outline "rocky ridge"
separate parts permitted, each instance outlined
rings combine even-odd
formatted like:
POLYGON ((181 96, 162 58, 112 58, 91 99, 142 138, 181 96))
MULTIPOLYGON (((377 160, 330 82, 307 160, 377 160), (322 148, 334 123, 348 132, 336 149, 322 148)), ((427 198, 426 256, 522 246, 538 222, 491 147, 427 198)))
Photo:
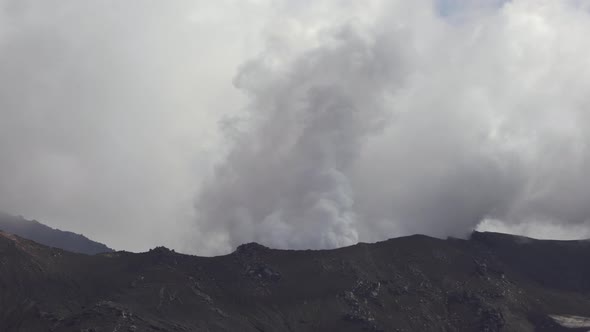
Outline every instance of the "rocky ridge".
POLYGON ((47 247, 5 232, 0 232, 0 331, 119 331, 458 331, 588 331, 590 326, 585 326, 590 312, 590 241, 544 241, 492 233, 474 233, 469 240, 453 239, 443 240, 421 236, 404 237, 373 244, 363 244, 332 250, 274 250, 255 243, 243 245, 231 254, 217 257, 199 257, 180 254, 162 247, 143 253, 114 252, 90 256, 47 247))

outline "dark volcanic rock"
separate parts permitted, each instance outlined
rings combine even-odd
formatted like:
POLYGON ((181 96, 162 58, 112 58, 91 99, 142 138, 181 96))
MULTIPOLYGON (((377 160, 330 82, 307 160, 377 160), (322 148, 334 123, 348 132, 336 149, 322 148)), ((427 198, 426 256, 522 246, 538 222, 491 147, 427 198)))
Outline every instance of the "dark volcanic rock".
POLYGON ((57 332, 104 331, 490 331, 588 331, 590 326, 583 326, 590 315, 590 270, 587 263, 590 258, 590 246, 587 241, 543 241, 492 233, 474 233, 470 240, 442 240, 420 236, 401 238, 374 244, 363 244, 334 250, 306 251, 274 250, 254 243, 241 246, 231 255, 208 258, 182 255, 161 246, 141 254, 119 252, 88 256, 47 247, 11 234, 0 232, 0 331, 53 331, 57 332))

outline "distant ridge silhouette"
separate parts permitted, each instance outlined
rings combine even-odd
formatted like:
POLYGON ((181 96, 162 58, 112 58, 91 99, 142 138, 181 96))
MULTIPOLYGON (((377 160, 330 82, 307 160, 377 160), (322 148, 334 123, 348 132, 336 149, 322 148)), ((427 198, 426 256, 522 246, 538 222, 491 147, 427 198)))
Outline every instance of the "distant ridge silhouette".
POLYGON ((20 216, 14 216, 4 213, 0 213, 0 230, 17 235, 24 238, 31 240, 50 247, 53 247, 77 253, 89 254, 91 255, 100 253, 113 252, 114 250, 101 243, 93 241, 82 235, 67 231, 62 231, 58 229, 54 229, 35 220, 28 220, 20 216))

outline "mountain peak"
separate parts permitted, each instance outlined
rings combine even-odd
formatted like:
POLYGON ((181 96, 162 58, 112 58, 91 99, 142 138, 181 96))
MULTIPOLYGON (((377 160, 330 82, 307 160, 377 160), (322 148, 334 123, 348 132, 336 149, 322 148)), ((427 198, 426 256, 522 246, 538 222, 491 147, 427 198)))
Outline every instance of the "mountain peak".
POLYGON ((235 251, 237 253, 242 253, 255 252, 267 250, 270 248, 255 242, 249 242, 251 243, 246 243, 238 246, 235 251))

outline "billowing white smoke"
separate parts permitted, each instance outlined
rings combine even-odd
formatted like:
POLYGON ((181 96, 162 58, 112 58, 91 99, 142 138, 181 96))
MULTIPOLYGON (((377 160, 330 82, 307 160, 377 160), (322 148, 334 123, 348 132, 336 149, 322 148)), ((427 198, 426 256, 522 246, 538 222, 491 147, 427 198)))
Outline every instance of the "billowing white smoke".
POLYGON ((589 156, 590 44, 585 41, 590 33, 589 1, 518 0, 495 6, 476 6, 450 9, 451 1, 438 5, 447 7, 437 11, 435 4, 419 1, 371 2, 373 13, 351 11, 350 19, 320 25, 294 20, 308 29, 277 46, 272 38, 267 51, 243 66, 235 83, 248 94, 252 101, 243 117, 230 122, 225 130, 233 145, 225 161, 218 166, 215 177, 207 182, 197 200, 198 228, 203 235, 199 245, 209 251, 225 251, 246 241, 257 241, 280 248, 327 248, 413 233, 423 233, 440 236, 467 234, 481 223, 509 225, 534 223, 570 225, 587 223, 590 216, 589 156))
POLYGON ((216 179, 208 188, 199 202, 198 210, 205 213, 205 218, 222 227, 217 231, 227 232, 232 244, 254 239, 277 246, 300 247, 332 247, 352 244, 358 241, 357 218, 354 208, 354 197, 348 173, 358 158, 367 136, 384 120, 387 113, 384 102, 385 82, 379 57, 384 55, 372 52, 374 40, 365 40, 349 28, 338 32, 330 43, 306 53, 287 65, 283 72, 277 72, 261 59, 245 65, 236 81, 238 85, 252 94, 254 102, 250 107, 249 129, 233 137, 235 144, 226 163, 219 168, 216 179))
POLYGON ((190 0, 158 1, 0 0, 0 211, 5 210, 86 235, 120 249, 143 250, 161 244, 200 254, 225 253, 243 242, 256 241, 279 248, 326 248, 414 233, 442 236, 467 234, 476 227, 551 237, 590 237, 590 176, 590 117, 590 23, 589 0, 360 0, 190 0))

